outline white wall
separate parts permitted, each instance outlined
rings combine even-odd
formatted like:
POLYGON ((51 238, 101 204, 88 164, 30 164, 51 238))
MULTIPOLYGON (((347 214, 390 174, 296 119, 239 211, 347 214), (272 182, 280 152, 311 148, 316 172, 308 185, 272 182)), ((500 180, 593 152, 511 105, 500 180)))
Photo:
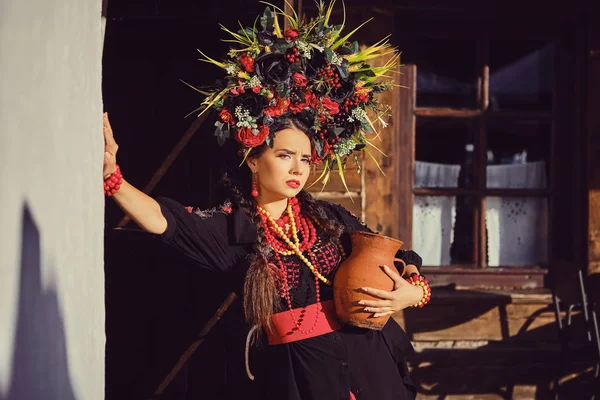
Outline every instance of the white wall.
POLYGON ((103 152, 101 82, 101 0, 0 0, 0 399, 104 399, 104 304, 102 156, 103 152))

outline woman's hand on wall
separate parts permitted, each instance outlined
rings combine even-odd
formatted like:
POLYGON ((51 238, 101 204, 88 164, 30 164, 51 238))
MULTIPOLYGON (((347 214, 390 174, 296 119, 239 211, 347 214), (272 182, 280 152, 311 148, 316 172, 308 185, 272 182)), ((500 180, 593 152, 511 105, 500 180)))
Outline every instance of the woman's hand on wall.
POLYGON ((108 116, 108 112, 103 114, 103 129, 105 146, 104 157, 104 162, 103 173, 104 179, 108 178, 112 173, 116 171, 116 155, 118 150, 118 146, 115 140, 108 116))
MULTIPOLYGON (((161 234, 165 232, 167 228, 167 221, 162 213, 161 208, 157 201, 128 183, 124 178, 120 187, 112 196, 122 210, 128 215, 143 229, 148 232, 155 234, 161 234)), ((116 156, 118 149, 108 117, 108 113, 104 113, 103 118, 103 127, 105 143, 103 174, 105 180, 116 170, 117 166, 116 156)))

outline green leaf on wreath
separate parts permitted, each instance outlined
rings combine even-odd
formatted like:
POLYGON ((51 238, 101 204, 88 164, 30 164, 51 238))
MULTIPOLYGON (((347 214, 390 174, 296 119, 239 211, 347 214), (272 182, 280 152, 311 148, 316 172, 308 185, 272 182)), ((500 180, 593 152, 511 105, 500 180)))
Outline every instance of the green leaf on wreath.
POLYGON ((260 19, 260 23, 264 31, 272 31, 274 28, 274 17, 272 11, 270 7, 266 7, 264 12, 261 18, 260 19))
POLYGON ((317 154, 319 158, 323 158, 324 156, 324 144, 322 140, 318 139, 316 140, 315 141, 315 149, 317 154))
POLYGON ((284 83, 280 83, 276 88, 277 92, 281 98, 284 98, 288 96, 289 94, 290 89, 288 85, 284 83))

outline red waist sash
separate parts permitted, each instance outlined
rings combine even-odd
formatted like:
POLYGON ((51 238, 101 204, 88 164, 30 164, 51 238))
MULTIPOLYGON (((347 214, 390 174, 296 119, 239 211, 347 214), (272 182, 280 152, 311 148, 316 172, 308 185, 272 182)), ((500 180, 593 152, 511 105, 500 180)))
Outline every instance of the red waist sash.
POLYGON ((293 342, 310 338, 326 334, 340 329, 342 326, 336 315, 333 299, 323 302, 312 304, 306 307, 303 316, 301 313, 301 308, 294 309, 294 315, 297 322, 302 318, 300 325, 303 331, 308 331, 313 325, 318 313, 320 315, 317 324, 311 332, 302 333, 296 327, 290 311, 286 311, 275 314, 272 317, 274 332, 267 332, 269 344, 273 345, 293 342))

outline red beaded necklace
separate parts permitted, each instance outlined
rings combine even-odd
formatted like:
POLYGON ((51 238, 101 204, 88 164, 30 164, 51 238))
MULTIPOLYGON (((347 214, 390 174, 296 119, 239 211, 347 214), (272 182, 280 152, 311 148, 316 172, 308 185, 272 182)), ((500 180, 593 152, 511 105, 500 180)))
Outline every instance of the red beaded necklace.
MULTIPOLYGON (((312 333, 318 324, 319 318, 318 312, 313 325, 309 330, 302 330, 293 311, 290 293, 290 287, 287 276, 287 268, 281 257, 286 256, 297 255, 309 268, 315 277, 316 302, 320 303, 320 281, 331 286, 331 281, 319 272, 315 266, 321 261, 325 264, 330 264, 334 260, 318 260, 312 249, 317 240, 317 232, 312 220, 301 215, 298 199, 294 198, 288 200, 287 215, 277 220, 272 219, 270 213, 257 205, 262 222, 267 242, 273 248, 283 281, 283 295, 286 300, 292 319, 297 330, 304 334, 312 333), (282 229, 288 222, 291 226, 291 239, 282 229), (311 260, 304 256, 305 251, 311 260), (299 232, 302 238, 297 237, 299 232)), ((335 241, 343 259, 345 254, 340 242, 335 241)), ((301 312, 301 318, 307 310, 304 306, 301 312)), ((333 268, 326 268, 328 273, 333 268)), ((320 225, 315 218, 314 222, 320 225)))

